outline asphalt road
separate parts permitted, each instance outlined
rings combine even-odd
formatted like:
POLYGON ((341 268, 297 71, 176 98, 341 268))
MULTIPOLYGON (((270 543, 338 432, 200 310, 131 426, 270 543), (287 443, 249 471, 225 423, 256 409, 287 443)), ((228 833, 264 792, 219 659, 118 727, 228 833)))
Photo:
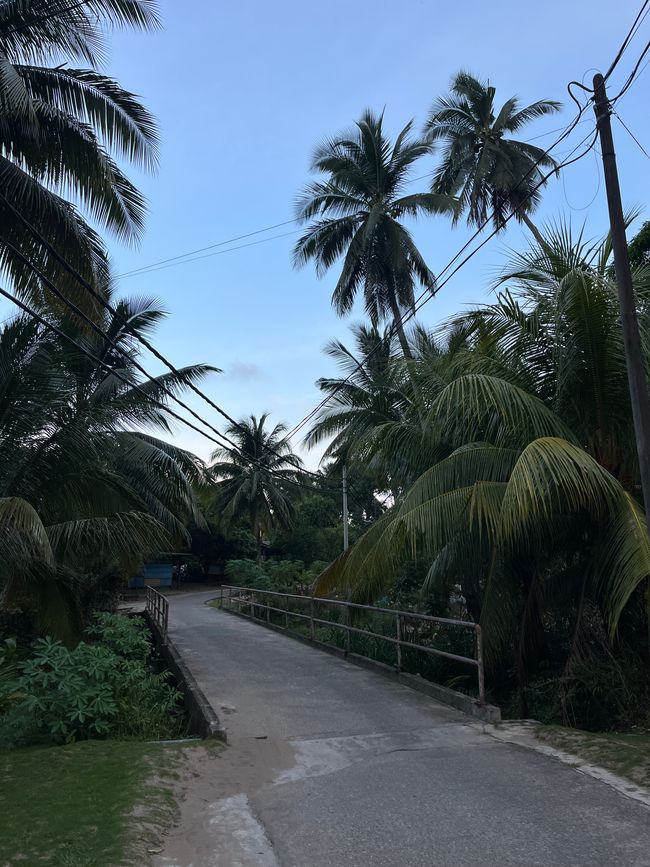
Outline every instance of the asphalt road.
POLYGON ((182 824, 157 864, 178 867, 411 867, 479 865, 537 865, 567 867, 574 865, 650 865, 650 810, 611 787, 545 755, 493 739, 482 725, 408 688, 240 618, 204 606, 209 593, 171 598, 170 635, 227 728, 229 745, 221 760, 206 770, 208 788, 197 806, 189 795, 182 824), (198 811, 204 811, 197 828, 188 824, 198 811))

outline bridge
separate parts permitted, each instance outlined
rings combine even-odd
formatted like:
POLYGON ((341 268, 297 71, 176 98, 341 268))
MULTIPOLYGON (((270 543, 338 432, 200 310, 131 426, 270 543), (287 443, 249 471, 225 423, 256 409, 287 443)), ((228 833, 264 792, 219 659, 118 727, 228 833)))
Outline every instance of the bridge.
POLYGON ((397 867, 539 865, 545 867, 650 865, 650 801, 631 785, 621 790, 620 781, 595 778, 587 768, 576 768, 529 747, 510 742, 510 735, 387 677, 206 604, 215 592, 170 596, 168 636, 227 730, 228 746, 217 759, 206 759, 189 785, 178 827, 171 830, 164 850, 154 862, 159 867, 397 867))

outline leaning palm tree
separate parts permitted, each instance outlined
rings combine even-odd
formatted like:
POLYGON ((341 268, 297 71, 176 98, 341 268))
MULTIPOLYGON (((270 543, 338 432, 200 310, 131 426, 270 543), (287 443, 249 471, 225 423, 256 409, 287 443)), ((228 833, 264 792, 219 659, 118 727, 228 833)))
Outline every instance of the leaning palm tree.
POLYGON ((206 477, 202 464, 195 456, 157 436, 172 434, 164 407, 170 397, 214 369, 199 364, 144 382, 134 366, 138 352, 132 335, 150 332, 164 314, 152 301, 116 301, 117 316, 106 314, 101 324, 110 341, 86 332, 67 317, 56 323, 66 337, 56 336, 25 316, 14 320, 0 332, 0 606, 34 611, 43 628, 70 633, 77 585, 91 573, 102 574, 109 565, 123 575, 136 566, 142 557, 187 539, 186 524, 190 519, 200 521, 193 488, 206 477), (117 373, 108 372, 90 354, 117 373))
POLYGON ((135 96, 96 68, 102 57, 105 27, 126 26, 150 28, 158 25, 155 0, 92 0, 76 4, 66 0, 8 0, 0 5, 0 250, 0 266, 11 277, 15 290, 35 302, 42 300, 40 280, 1 243, 3 239, 16 247, 60 287, 88 302, 80 287, 19 221, 10 208, 18 210, 84 278, 103 290, 109 281, 106 249, 86 219, 128 241, 136 239, 142 230, 146 204, 141 194, 124 174, 115 158, 124 158, 140 168, 152 169, 157 161, 157 133, 154 119, 135 96))
POLYGON ((366 311, 373 325, 391 317, 405 358, 411 359, 412 355, 401 321, 402 314, 414 306, 415 288, 419 285, 426 290, 434 290, 435 279, 402 220, 450 210, 450 198, 436 193, 407 193, 410 171, 419 159, 430 153, 431 145, 412 135, 412 121, 404 127, 393 143, 384 133, 382 116, 366 111, 353 130, 334 139, 326 140, 315 152, 311 169, 326 177, 309 185, 299 200, 297 214, 301 222, 313 221, 294 247, 294 264, 300 267, 312 259, 321 275, 343 256, 342 270, 332 296, 333 306, 339 315, 349 314, 359 291, 363 292, 366 311))
POLYGON ((301 461, 292 451, 286 436, 286 425, 278 424, 269 430, 265 427, 269 415, 265 413, 258 418, 253 415, 227 427, 227 434, 236 444, 236 449, 219 449, 214 452, 211 472, 217 481, 215 503, 226 521, 243 520, 249 522, 257 547, 257 561, 261 564, 264 536, 277 527, 287 528, 291 525, 292 513, 292 498, 295 494, 301 461))
POLYGON ((529 217, 540 201, 540 188, 543 184, 543 169, 554 168, 557 164, 544 150, 511 136, 518 133, 529 121, 560 111, 560 102, 542 100, 521 108, 516 96, 508 99, 498 111, 494 103, 496 89, 466 72, 459 72, 452 81, 450 94, 439 97, 433 105, 424 130, 430 143, 442 142, 444 147, 440 164, 433 177, 432 192, 458 197, 455 221, 465 213, 469 224, 481 225, 491 218, 495 228, 502 229, 508 214, 514 212, 518 221, 525 223, 539 242, 541 236, 529 217))

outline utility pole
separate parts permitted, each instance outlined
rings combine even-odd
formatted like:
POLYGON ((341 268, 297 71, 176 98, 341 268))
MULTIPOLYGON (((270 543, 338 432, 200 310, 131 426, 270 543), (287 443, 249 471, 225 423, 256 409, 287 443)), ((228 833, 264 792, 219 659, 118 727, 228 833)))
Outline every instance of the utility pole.
POLYGON ((650 401, 639 329, 628 253, 624 219, 611 125, 611 107, 608 100, 604 77, 599 73, 593 77, 594 95, 594 107, 600 139, 611 230, 612 242, 627 371, 647 528, 650 535, 650 401))
POLYGON ((343 550, 347 551, 349 544, 348 508, 347 470, 345 465, 343 465, 342 476, 342 488, 343 510, 343 550))

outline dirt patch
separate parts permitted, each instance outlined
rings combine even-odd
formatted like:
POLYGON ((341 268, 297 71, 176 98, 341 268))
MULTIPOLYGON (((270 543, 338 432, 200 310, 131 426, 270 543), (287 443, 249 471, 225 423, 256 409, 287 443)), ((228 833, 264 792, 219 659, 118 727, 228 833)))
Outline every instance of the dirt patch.
POLYGON ((650 790, 650 732, 610 733, 594 733, 554 726, 539 726, 535 733, 541 741, 565 752, 574 754, 593 764, 607 769, 630 780, 636 784, 650 790))
POLYGON ((294 751, 286 740, 270 738, 239 738, 233 737, 227 746, 213 742, 205 748, 187 751, 175 791, 179 806, 177 824, 166 833, 162 843, 163 849, 153 860, 155 867, 211 863, 218 843, 215 839, 218 832, 213 823, 216 806, 226 799, 240 794, 251 795, 274 781, 281 772, 291 767, 294 762, 294 751))

